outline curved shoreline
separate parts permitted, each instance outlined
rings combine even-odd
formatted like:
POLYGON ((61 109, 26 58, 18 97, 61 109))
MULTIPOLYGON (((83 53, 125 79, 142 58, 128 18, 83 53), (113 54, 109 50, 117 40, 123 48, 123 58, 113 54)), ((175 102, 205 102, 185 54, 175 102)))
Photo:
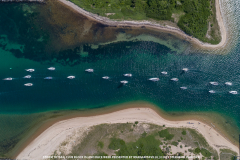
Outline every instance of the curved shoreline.
POLYGON ((70 117, 62 119, 58 119, 55 123, 50 123, 50 125, 37 131, 35 137, 27 144, 25 148, 21 148, 22 150, 16 157, 19 159, 32 159, 37 156, 43 156, 40 154, 51 154, 47 151, 51 151, 55 148, 51 145, 53 143, 56 148, 63 141, 65 140, 66 136, 72 133, 78 128, 85 126, 89 127, 95 125, 105 123, 121 123, 132 122, 137 121, 145 123, 151 123, 159 125, 165 125, 168 127, 174 127, 178 128, 183 127, 192 128, 202 134, 210 145, 219 152, 219 148, 229 148, 238 153, 239 148, 228 140, 228 139, 216 130, 215 126, 211 123, 206 124, 200 119, 195 116, 192 117, 191 120, 186 120, 187 118, 183 118, 184 120, 179 120, 179 117, 172 117, 177 120, 169 120, 168 115, 162 114, 157 107, 149 103, 141 102, 137 102, 133 103, 129 103, 115 106, 107 109, 109 109, 106 114, 106 109, 102 109, 98 110, 97 115, 89 112, 81 114, 82 116, 77 115, 70 117), (190 121, 195 124, 186 124, 190 121), (200 124, 197 122, 201 122, 200 124))
POLYGON ((211 50, 215 49, 224 48, 227 42, 227 32, 223 22, 223 17, 220 8, 220 3, 219 5, 220 0, 216 0, 215 2, 216 12, 216 17, 218 24, 220 28, 221 37, 221 41, 218 45, 214 45, 207 43, 202 42, 196 38, 193 37, 188 35, 184 32, 178 28, 173 27, 169 26, 163 26, 159 24, 144 20, 145 21, 117 21, 111 20, 105 17, 99 16, 95 14, 88 12, 71 2, 66 0, 57 0, 60 2, 64 4, 72 9, 78 13, 79 13, 85 16, 90 19, 109 26, 116 26, 120 27, 129 26, 139 28, 139 27, 143 27, 160 30, 164 32, 169 32, 174 33, 183 37, 190 42, 194 43, 195 44, 202 49, 207 49, 211 50))

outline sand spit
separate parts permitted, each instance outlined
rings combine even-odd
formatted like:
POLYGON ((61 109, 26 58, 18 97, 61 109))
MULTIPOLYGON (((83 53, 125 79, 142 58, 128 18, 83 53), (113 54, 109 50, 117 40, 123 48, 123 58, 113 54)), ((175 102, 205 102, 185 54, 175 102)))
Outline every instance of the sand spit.
POLYGON ((48 156, 52 155, 55 150, 57 150, 61 143, 70 135, 74 132, 84 127, 89 127, 100 124, 107 123, 109 124, 133 122, 138 121, 144 123, 149 123, 159 125, 166 125, 166 127, 174 127, 178 128, 183 127, 190 128, 194 129, 204 136, 210 146, 217 150, 219 155, 221 148, 227 148, 232 150, 238 153, 239 149, 238 147, 234 145, 219 133, 210 126, 199 121, 194 120, 174 121, 169 121, 163 118, 152 109, 150 108, 130 108, 110 113, 101 115, 85 117, 79 117, 66 120, 60 121, 48 128, 29 144, 17 157, 17 159, 43 159, 43 156, 48 156))
POLYGON ((215 45, 204 43, 193 37, 188 35, 184 32, 178 28, 173 27, 169 26, 163 26, 157 23, 155 23, 148 21, 117 21, 111 20, 108 18, 100 16, 97 15, 84 10, 73 3, 69 1, 65 0, 59 0, 59 1, 73 9, 75 11, 91 19, 103 24, 111 26, 116 26, 121 27, 125 26, 138 27, 143 27, 143 26, 147 28, 157 29, 164 32, 169 32, 174 33, 183 37, 190 42, 195 44, 199 47, 203 49, 216 50, 214 49, 224 48, 226 44, 227 37, 227 33, 223 22, 223 18, 221 13, 219 1, 221 0, 217 0, 215 1, 216 7, 216 17, 220 28, 221 36, 221 41, 219 44, 215 45))

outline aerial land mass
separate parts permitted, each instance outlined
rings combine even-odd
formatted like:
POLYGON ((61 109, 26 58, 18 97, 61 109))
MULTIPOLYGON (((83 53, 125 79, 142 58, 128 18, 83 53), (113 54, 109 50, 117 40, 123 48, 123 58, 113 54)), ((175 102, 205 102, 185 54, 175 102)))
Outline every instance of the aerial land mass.
POLYGON ((44 155, 61 156, 74 156, 79 155, 90 156, 95 155, 110 156, 114 155, 121 156, 141 156, 154 155, 158 156, 177 155, 208 157, 212 157, 214 159, 219 159, 219 157, 227 158, 231 158, 237 154, 239 148, 226 138, 219 130, 200 121, 194 120, 170 121, 163 118, 156 112, 150 108, 130 108, 102 115, 86 117, 79 117, 57 122, 45 130, 31 142, 17 155, 17 159, 41 159, 44 155))
POLYGON ((178 27, 187 34, 196 38, 203 42, 214 44, 218 44, 221 40, 221 35, 218 23, 216 17, 216 11, 215 0, 200 0, 196 1, 188 0, 69 0, 85 10, 98 15, 112 19, 117 20, 146 20, 166 26, 178 27))

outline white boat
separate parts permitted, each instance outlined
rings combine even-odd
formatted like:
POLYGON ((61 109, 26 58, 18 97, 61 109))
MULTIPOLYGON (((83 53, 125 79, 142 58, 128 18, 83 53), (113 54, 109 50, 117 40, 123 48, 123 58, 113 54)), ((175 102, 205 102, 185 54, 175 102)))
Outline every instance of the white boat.
POLYGON ((180 87, 180 89, 185 90, 188 88, 184 86, 182 87, 180 87))
POLYGON ((127 77, 132 77, 132 74, 130 73, 126 73, 128 74, 122 74, 127 77))
POLYGON ((111 77, 105 76, 101 78, 105 79, 109 79, 111 77))
POLYGON ((33 84, 31 83, 28 83, 24 84, 24 86, 33 86, 33 84))
POLYGON ((48 70, 55 70, 55 67, 49 67, 48 70))
POLYGON ((218 82, 208 82, 212 85, 218 85, 218 82))
POLYGON ((166 71, 162 71, 161 74, 166 75, 167 75, 167 72, 166 71))
POLYGON ((225 82, 225 85, 232 86, 232 82, 225 82))
POLYGON ((9 77, 7 78, 2 79, 4 80, 12 80, 14 78, 9 77))
POLYGON ((180 79, 176 78, 172 78, 171 81, 174 81, 176 82, 180 79))
POLYGON ((209 90, 209 93, 217 93, 213 90, 209 90))
POLYGON ((27 75, 22 78, 31 78, 31 75, 27 75))
POLYGON ((234 95, 239 93, 236 91, 229 91, 230 94, 234 94, 234 95))
POLYGON ((87 69, 84 71, 89 72, 93 72, 95 70, 91 69, 87 69))
POLYGON ((125 80, 122 81, 119 81, 123 84, 127 84, 129 82, 125 80))
POLYGON ((74 76, 69 76, 66 78, 70 79, 74 79, 76 77, 74 76))
POLYGON ((46 77, 43 79, 52 79, 52 77, 46 77))
POLYGON ((182 70, 186 72, 188 71, 188 68, 183 68, 182 70))
POLYGON ((147 80, 154 81, 159 81, 159 78, 150 78, 147 80))
POLYGON ((26 69, 26 71, 30 72, 34 72, 36 70, 34 69, 26 69))

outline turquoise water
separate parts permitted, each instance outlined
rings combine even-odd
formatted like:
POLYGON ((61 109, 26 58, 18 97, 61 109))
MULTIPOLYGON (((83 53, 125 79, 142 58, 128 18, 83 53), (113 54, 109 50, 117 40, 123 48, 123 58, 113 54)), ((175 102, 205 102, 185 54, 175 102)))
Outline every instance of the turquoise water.
MULTIPOLYGON (((8 77, 13 77, 13 81, 6 81, 0 80, 0 111, 2 118, 0 118, 1 134, 0 140, 5 146, 0 146, 7 148, 9 142, 13 146, 17 143, 19 139, 14 140, 15 137, 27 130, 29 124, 33 118, 27 118, 24 120, 15 115, 22 115, 27 117, 33 113, 56 110, 69 109, 85 109, 103 107, 113 104, 138 100, 148 101, 159 105, 163 110, 171 112, 214 111, 233 118, 240 128, 240 94, 236 95, 229 94, 228 91, 233 90, 240 92, 240 55, 240 44, 237 40, 237 45, 233 47, 231 51, 228 55, 195 54, 175 54, 168 47, 152 42, 143 41, 137 42, 120 42, 101 46, 97 49, 93 49, 87 44, 67 50, 60 51, 57 56, 51 56, 50 52, 44 49, 45 45, 51 42, 51 33, 46 30, 40 30, 39 27, 29 22, 29 18, 36 18, 38 14, 37 10, 29 15, 29 10, 25 9, 31 4, 20 4, 12 3, 6 4, 0 3, 0 79, 8 77), (155 82, 147 81, 152 77, 159 77, 161 81, 155 82), (219 82, 219 86, 210 86, 209 81, 215 81, 219 82), (88 73, 83 70, 89 68, 93 68, 95 73, 88 73), (124 86, 120 84, 120 80, 127 80, 130 82, 124 86), (224 86, 225 81, 231 81, 234 86, 224 86), (28 68, 34 68, 35 72, 29 73, 24 70, 28 68), (132 73, 133 77, 129 78, 122 75, 125 73, 132 73), (46 69, 51 66, 57 67, 55 71, 50 71, 46 69), (65 78, 71 74, 77 77, 72 80, 65 78), (174 77, 180 78, 178 82, 173 82, 169 80, 174 77), (29 74, 33 77, 30 79, 23 79, 22 77, 29 74), (23 85, 26 83, 33 83, 33 87, 27 87, 23 85), (181 68, 189 68, 189 72, 183 73, 181 68), (103 80, 101 76, 109 76, 110 80, 103 80), (160 71, 167 71, 169 75, 162 75, 160 71), (43 80, 48 76, 52 76, 53 80, 43 80), (214 89, 217 93, 211 94, 207 91, 214 89), (180 86, 186 86, 188 90, 181 90, 180 86), (5 140, 13 138, 11 142, 5 140), (17 128, 19 132, 13 133, 17 128), (17 118, 8 118, 12 116, 17 118)), ((37 3, 30 6, 41 7, 37 3)))

